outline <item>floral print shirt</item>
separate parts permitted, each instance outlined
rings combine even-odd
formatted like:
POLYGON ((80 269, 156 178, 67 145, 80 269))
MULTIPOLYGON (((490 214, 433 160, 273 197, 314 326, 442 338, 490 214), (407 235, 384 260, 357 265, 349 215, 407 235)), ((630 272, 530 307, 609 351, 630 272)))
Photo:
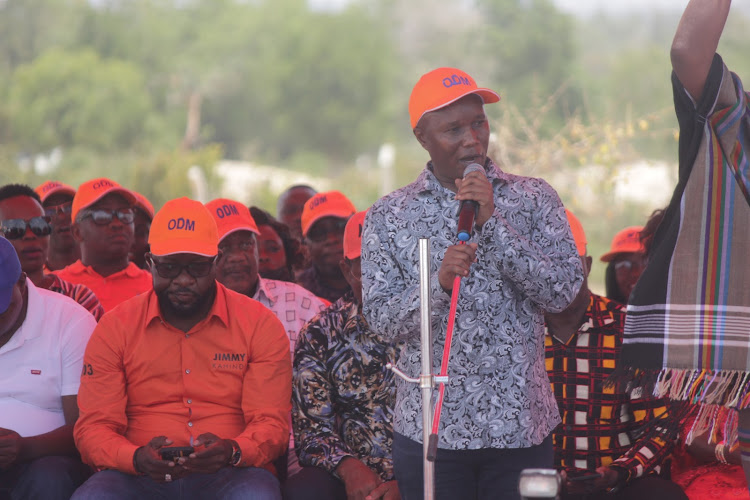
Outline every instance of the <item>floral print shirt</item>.
MULTIPOLYGON (((556 193, 544 180, 503 173, 488 159, 485 169, 495 194, 495 214, 479 229, 475 228, 471 241, 478 243, 477 260, 461 284, 445 400, 439 430, 439 447, 451 449, 518 448, 541 444, 561 420, 545 369, 543 311, 559 312, 568 306, 577 293, 584 277, 563 206, 556 193)), ((364 225, 362 253, 363 312, 374 331, 389 339, 402 339, 406 342, 399 355, 399 367, 413 377, 421 371, 418 239, 430 238, 431 268, 431 297, 434 373, 438 372, 446 334, 450 297, 440 286, 437 274, 447 247, 456 243, 458 203, 453 192, 439 184, 429 162, 415 182, 378 200, 369 210, 364 225)), ((421 443, 422 439, 421 395, 419 386, 397 379, 394 431, 421 443)))
POLYGON ((395 390, 392 372, 386 368, 386 364, 395 361, 396 347, 390 342, 373 333, 361 313, 360 307, 355 302, 353 293, 349 292, 306 325, 300 333, 296 346, 293 365, 293 425, 295 446, 301 465, 322 467, 333 474, 341 459, 350 456, 358 458, 386 481, 394 479, 391 453, 393 436, 392 419, 395 390))

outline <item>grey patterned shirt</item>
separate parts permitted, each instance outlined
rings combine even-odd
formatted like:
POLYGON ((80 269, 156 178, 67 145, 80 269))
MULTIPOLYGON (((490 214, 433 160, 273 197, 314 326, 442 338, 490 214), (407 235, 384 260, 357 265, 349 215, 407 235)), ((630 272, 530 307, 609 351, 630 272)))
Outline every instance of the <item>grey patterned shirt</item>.
MULTIPOLYGON (((560 312, 573 300, 582 282, 582 271, 564 209, 555 191, 544 180, 503 173, 488 159, 486 170, 495 194, 495 213, 471 239, 478 243, 477 258, 468 277, 462 280, 443 412, 440 425, 439 447, 451 449, 516 448, 539 445, 561 420, 545 368, 543 311, 560 312)), ((373 330, 388 338, 406 341, 397 363, 406 373, 417 377, 420 371, 420 333, 418 238, 430 237, 434 372, 438 372, 445 338, 450 297, 439 285, 437 274, 447 247, 456 243, 458 202, 452 192, 440 185, 428 164, 415 182, 378 200, 368 212, 364 228, 362 254, 363 312, 373 330)), ((421 395, 419 386, 398 379, 394 431, 421 443, 422 439, 421 395)))

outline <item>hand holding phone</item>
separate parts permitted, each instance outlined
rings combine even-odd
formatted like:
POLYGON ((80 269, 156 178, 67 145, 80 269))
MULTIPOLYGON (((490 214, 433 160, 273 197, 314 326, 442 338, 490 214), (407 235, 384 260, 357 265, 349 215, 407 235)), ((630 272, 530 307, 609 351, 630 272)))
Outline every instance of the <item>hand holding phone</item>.
POLYGON ((175 461, 180 457, 186 457, 194 452, 194 448, 190 446, 186 446, 182 447, 165 447, 158 450, 162 460, 175 461))

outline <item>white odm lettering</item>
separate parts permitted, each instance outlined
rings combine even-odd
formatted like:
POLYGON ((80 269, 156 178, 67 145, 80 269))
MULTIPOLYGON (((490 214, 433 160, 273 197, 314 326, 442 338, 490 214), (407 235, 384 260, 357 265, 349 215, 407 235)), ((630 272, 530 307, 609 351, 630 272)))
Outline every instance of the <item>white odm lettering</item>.
POLYGON ((189 219, 180 218, 176 219, 171 219, 168 223, 168 230, 173 230, 177 229, 178 230, 195 231, 195 221, 189 219))

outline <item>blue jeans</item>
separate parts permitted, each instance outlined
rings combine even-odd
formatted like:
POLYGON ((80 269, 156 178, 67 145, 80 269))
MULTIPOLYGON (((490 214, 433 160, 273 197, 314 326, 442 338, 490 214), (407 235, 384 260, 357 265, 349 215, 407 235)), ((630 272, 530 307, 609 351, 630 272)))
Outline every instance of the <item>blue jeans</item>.
MULTIPOLYGON (((527 448, 507 449, 486 448, 473 450, 460 450, 438 449, 435 464, 435 499, 440 500, 463 500, 498 499, 509 500, 520 499, 518 488, 518 481, 521 470, 528 468, 553 468, 553 447, 551 434, 539 445, 527 448)), ((403 500, 420 500, 424 499, 423 482, 423 451, 422 444, 394 432, 393 449, 394 469, 400 492, 403 500)))
POLYGON ((283 488, 283 496, 284 500, 346 500, 347 498, 345 486, 343 482, 323 468, 310 466, 304 466, 299 472, 289 477, 286 481, 283 488))
POLYGON ((269 471, 259 468, 243 468, 225 467, 212 474, 194 474, 166 483, 157 483, 147 476, 135 476, 112 470, 98 471, 76 491, 72 498, 74 500, 133 500, 141 499, 222 500, 281 500, 279 482, 269 471))
POLYGON ((12 500, 69 500, 74 491, 88 478, 92 471, 77 458, 62 456, 47 456, 25 463, 15 465, 6 470, 0 471, 0 499, 8 498, 12 500))

